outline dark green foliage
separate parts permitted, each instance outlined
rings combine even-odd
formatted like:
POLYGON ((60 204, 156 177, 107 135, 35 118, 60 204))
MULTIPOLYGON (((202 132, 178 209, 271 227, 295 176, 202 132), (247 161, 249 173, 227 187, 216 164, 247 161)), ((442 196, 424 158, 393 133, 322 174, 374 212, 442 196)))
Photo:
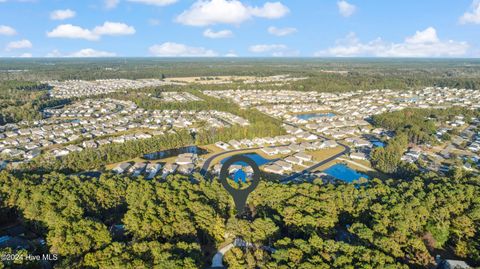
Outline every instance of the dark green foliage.
POLYGON ((288 74, 301 77, 309 76, 311 79, 294 83, 291 88, 301 90, 342 91, 360 90, 367 90, 378 88, 404 89, 431 86, 480 89, 479 70, 480 62, 475 59, 446 60, 442 59, 334 59, 308 58, 270 59, 263 58, 213 59, 196 59, 122 58, 106 58, 104 59, 44 59, 40 60, 30 59, 3 59, 0 63, 0 80, 57 80, 78 79, 89 80, 111 78, 139 79, 144 78, 170 78, 175 77, 236 75, 257 76, 266 76, 282 74, 288 74), (21 72, 7 72, 13 69, 21 72), (333 71, 343 73, 326 73, 333 71))
POLYGON ((417 144, 435 143, 436 139, 433 136, 438 127, 437 123, 443 123, 446 121, 454 119, 455 116, 461 115, 465 116, 467 122, 473 117, 477 117, 479 112, 467 108, 455 107, 444 109, 418 109, 410 108, 399 111, 381 114, 372 116, 372 119, 375 126, 380 127, 399 133, 405 133, 408 137, 409 142, 417 144))
POLYGON ((41 111, 45 108, 65 104, 69 102, 69 100, 57 99, 51 99, 48 95, 49 86, 46 84, 42 84, 33 82, 19 81, 0 81, 0 125, 3 125, 7 123, 12 123, 24 120, 35 120, 42 119, 42 115, 41 111))
POLYGON ((15 177, 3 171, 0 175, 1 206, 17 209, 21 218, 35 224, 35 232, 45 237, 51 253, 59 253, 61 259, 55 264, 60 268, 201 268, 208 267, 215 248, 238 235, 252 245, 249 249, 234 248, 226 254, 224 261, 232 268, 423 268, 432 264, 435 254, 442 249, 474 265, 480 265, 480 179, 472 177, 457 179, 427 175, 402 182, 394 180, 383 182, 375 178, 366 185, 358 187, 349 184, 331 185, 302 184, 292 185, 262 182, 247 202, 250 213, 246 220, 234 218, 233 201, 217 181, 193 184, 184 176, 172 176, 162 183, 106 174, 98 178, 67 176, 60 174, 15 177), (114 240, 109 231, 112 224, 124 224, 124 239, 114 240))

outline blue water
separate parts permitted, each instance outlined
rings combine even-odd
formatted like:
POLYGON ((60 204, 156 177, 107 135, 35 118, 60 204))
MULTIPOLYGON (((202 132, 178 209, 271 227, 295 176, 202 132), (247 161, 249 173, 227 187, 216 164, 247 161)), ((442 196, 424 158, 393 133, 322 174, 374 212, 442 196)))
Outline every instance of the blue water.
MULTIPOLYGON (((266 159, 256 153, 251 153, 249 154, 244 154, 244 156, 248 157, 254 161, 258 166, 261 166, 267 163, 269 163, 273 161, 276 161, 276 159, 274 160, 266 159)), ((245 166, 247 166, 247 164, 243 162, 237 162, 233 164, 235 164, 245 166)), ((228 157, 222 160, 221 159, 221 164, 223 164, 231 157, 228 157)))
POLYGON ((309 114, 300 114, 295 117, 299 118, 297 119, 308 120, 312 118, 325 117, 332 117, 337 116, 333 113, 311 113, 309 114))
POLYGON ((355 180, 357 180, 362 177, 368 179, 370 178, 368 176, 358 172, 354 170, 343 164, 336 164, 323 171, 327 174, 345 182, 350 183, 355 180))
POLYGON ((374 147, 383 147, 381 148, 385 147, 385 143, 380 141, 371 141, 374 147))

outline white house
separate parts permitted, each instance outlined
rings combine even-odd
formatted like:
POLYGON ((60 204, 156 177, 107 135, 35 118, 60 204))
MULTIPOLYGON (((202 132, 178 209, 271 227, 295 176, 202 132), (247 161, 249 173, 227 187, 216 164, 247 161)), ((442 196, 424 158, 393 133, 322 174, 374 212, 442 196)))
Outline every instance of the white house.
POLYGON ((265 147, 265 148, 260 149, 266 154, 270 156, 277 154, 278 154, 278 149, 276 148, 265 147))
POLYGON ((283 174, 283 168, 275 164, 270 164, 272 165, 268 165, 263 168, 265 172, 277 174, 283 174))
POLYGON ((297 153, 293 156, 301 160, 302 161, 312 161, 312 156, 304 153, 302 152, 298 152, 300 153, 297 153))
POLYGON ((367 158, 365 154, 363 153, 358 152, 354 152, 350 154, 350 158, 352 159, 361 160, 367 160, 367 158))

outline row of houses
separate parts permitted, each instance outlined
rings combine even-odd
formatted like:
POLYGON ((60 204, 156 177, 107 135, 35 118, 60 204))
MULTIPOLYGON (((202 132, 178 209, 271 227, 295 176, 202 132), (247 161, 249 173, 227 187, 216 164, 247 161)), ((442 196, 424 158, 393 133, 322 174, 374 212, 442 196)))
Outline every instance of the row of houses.
POLYGON ((146 179, 153 179, 161 169, 162 165, 158 163, 147 163, 143 162, 133 163, 126 162, 118 165, 113 169, 112 170, 114 173, 121 174, 127 173, 134 177, 141 176, 139 175, 144 175, 146 179))
POLYGON ((313 157, 303 152, 299 152, 292 155, 276 161, 267 165, 262 168, 265 172, 282 175, 290 172, 293 170, 293 166, 306 166, 313 161, 313 157))
POLYGON ((60 98, 67 98, 99 95, 106 94, 125 89, 137 89, 149 87, 155 87, 167 85, 177 84, 158 79, 141 79, 137 80, 119 79, 103 79, 101 80, 88 81, 80 80, 52 81, 42 81, 52 87, 51 94, 53 97, 60 98))
POLYGON ((213 91, 208 90, 203 92, 203 94, 217 98, 230 100, 242 107, 256 106, 266 104, 272 104, 293 103, 300 104, 317 102, 321 100, 321 93, 314 91, 307 92, 283 90, 245 90, 235 90, 213 91))
POLYGON ((164 102, 178 102, 180 103, 185 102, 202 101, 202 99, 190 93, 186 92, 161 92, 159 98, 155 98, 155 100, 158 100, 164 102))
POLYGON ((267 147, 262 148, 261 151, 267 155, 271 156, 279 154, 289 154, 293 152, 302 152, 308 150, 312 150, 310 151, 332 148, 337 147, 338 143, 334 140, 319 140, 312 142, 292 143, 288 145, 279 146, 267 147))
POLYGON ((281 135, 283 136, 269 137, 249 139, 235 140, 231 140, 227 143, 223 142, 224 141, 219 141, 215 143, 216 146, 225 150, 234 149, 248 148, 257 147, 261 147, 267 145, 283 144, 288 143, 292 143, 297 141, 297 137, 290 135, 281 135))
POLYGON ((161 172, 162 177, 164 178, 170 174, 177 172, 182 174, 189 175, 194 171, 196 162, 198 161, 198 155, 193 153, 184 153, 178 155, 173 163, 166 163, 162 168, 162 164, 158 163, 135 162, 137 163, 127 162, 121 163, 112 169, 113 172, 119 174, 127 174, 133 177, 137 177, 141 175, 145 176, 146 179, 152 179, 161 172))
POLYGON ((84 100, 62 108, 47 110, 50 118, 39 121, 5 125, 0 127, 0 156, 4 154, 5 158, 29 160, 37 156, 43 151, 54 150, 53 155, 58 156, 63 156, 73 151, 77 151, 87 148, 92 148, 111 143, 122 143, 126 141, 149 138, 155 135, 162 135, 168 132, 172 132, 177 129, 216 128, 224 128, 236 125, 245 126, 249 125, 248 120, 227 112, 211 110, 204 111, 157 110, 149 111, 137 108, 134 102, 110 99, 102 100, 84 100), (67 148, 57 145, 70 144, 67 148))

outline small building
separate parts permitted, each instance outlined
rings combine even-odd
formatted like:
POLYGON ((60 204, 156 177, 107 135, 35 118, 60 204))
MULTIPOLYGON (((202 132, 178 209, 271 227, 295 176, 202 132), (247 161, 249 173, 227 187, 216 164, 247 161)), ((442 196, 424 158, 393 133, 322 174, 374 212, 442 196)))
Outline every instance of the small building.
POLYGON ((182 173, 183 174, 188 175, 192 174, 192 171, 193 173, 195 167, 194 164, 191 163, 189 164, 180 165, 178 168, 178 172, 182 173))
POLYGON ((32 159, 40 155, 41 154, 41 150, 39 149, 34 149, 30 151, 25 154, 25 158, 28 159, 32 159))
POLYGON ((437 264, 437 265, 436 269, 466 269, 473 268, 465 262, 466 261, 456 260, 452 260, 448 259, 442 260, 438 254, 435 260, 437 264))
POLYGON ((294 165, 301 165, 302 163, 303 162, 299 159, 293 156, 288 156, 290 157, 285 158, 285 161, 294 165))
POLYGON ((179 165, 183 165, 192 164, 193 162, 194 161, 190 158, 182 157, 177 157, 175 161, 175 163, 179 165))
POLYGON ((365 154, 360 152, 354 152, 350 154, 350 158, 352 159, 361 160, 367 160, 367 158, 365 154))
POLYGON ((263 168, 265 172, 277 174, 283 174, 283 168, 275 164, 270 164, 272 165, 268 165, 263 168))
POLYGON ((278 149, 276 148, 267 147, 260 149, 266 154, 270 156, 277 154, 278 154, 278 149))
POLYGON ((292 151, 291 150, 290 148, 286 146, 281 146, 283 147, 277 147, 277 150, 279 154, 288 154, 292 151))
POLYGON ((168 163, 164 165, 163 172, 164 176, 169 175, 167 174, 173 173, 177 170, 178 166, 177 164, 168 163))
POLYGON ((141 163, 135 163, 128 171, 133 174, 131 175, 135 177, 138 176, 144 171, 147 164, 143 162, 139 162, 141 163))
POLYGON ((304 153, 302 152, 298 152, 300 153, 297 153, 293 156, 301 160, 302 161, 312 161, 312 156, 304 153))
POLYGON ((283 170, 287 170, 289 171, 293 169, 293 165, 292 164, 287 162, 283 160, 279 160, 273 163, 278 166, 280 166, 283 170))
POLYGON ((147 176, 146 175, 146 179, 153 179, 158 172, 161 168, 161 164, 157 163, 149 163, 146 167, 145 172, 147 176))
POLYGON ((230 145, 221 141, 217 142, 216 141, 215 146, 216 146, 224 150, 229 150, 227 149, 231 146, 230 145))
POLYGON ((333 148, 338 146, 338 143, 336 141, 332 140, 326 140, 328 141, 324 141, 322 144, 322 147, 325 148, 333 148))
POLYGON ((233 148, 237 149, 241 148, 241 143, 236 140, 231 140, 228 142, 233 148))
POLYGON ((117 174, 121 174, 125 172, 131 165, 130 163, 122 163, 118 165, 112 170, 112 171, 117 174))

